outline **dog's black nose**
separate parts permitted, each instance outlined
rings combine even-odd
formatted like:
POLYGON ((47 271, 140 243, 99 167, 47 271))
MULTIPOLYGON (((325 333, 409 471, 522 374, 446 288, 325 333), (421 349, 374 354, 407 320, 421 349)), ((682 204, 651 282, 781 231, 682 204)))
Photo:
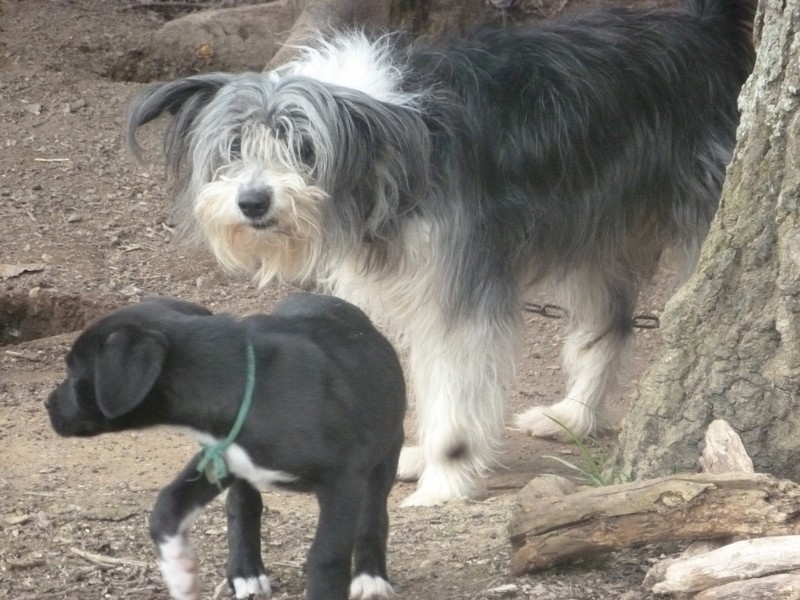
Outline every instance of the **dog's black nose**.
POLYGON ((237 203, 242 213, 247 217, 254 220, 259 219, 265 216, 270 208, 272 200, 272 191, 268 188, 247 188, 238 192, 237 203))

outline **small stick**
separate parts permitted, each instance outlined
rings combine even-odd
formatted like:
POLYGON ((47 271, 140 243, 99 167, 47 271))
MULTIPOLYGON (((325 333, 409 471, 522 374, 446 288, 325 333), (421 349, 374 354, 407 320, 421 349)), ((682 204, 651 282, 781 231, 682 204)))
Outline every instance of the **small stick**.
POLYGON ((149 563, 132 559, 123 559, 106 556, 85 551, 75 548, 70 548, 70 551, 74 554, 89 561, 102 566, 112 566, 123 565, 139 567, 150 567, 149 563))

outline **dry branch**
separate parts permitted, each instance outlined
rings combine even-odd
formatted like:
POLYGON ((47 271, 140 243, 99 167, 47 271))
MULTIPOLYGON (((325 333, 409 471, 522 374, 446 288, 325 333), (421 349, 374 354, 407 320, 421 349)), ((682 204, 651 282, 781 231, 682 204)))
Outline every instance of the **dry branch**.
POLYGON ((195 2, 169 2, 171 1, 161 2, 154 1, 152 2, 144 2, 132 4, 131 8, 135 10, 166 10, 170 11, 175 10, 198 10, 213 9, 219 6, 216 4, 202 4, 195 2))
POLYGON ((592 489, 567 496, 538 499, 534 502, 520 503, 512 516, 510 535, 514 551, 511 561, 511 571, 516 574, 542 569, 597 553, 659 542, 707 539, 734 536, 792 535, 800 533, 797 517, 800 512, 800 485, 764 474, 708 474, 702 473, 671 476, 609 487, 592 489))
POLYGON ((693 600, 800 600, 800 573, 785 573, 744 581, 736 581, 701 592, 694 596, 693 600))
POLYGON ((729 583, 796 569, 800 566, 800 536, 793 535, 745 540, 731 544, 704 554, 677 559, 669 563, 664 573, 664 580, 653 585, 653 592, 658 594, 696 592, 729 583))
POLYGON ((136 567, 147 567, 151 566, 150 563, 133 559, 121 558, 116 558, 89 552, 74 547, 70 548, 70 552, 88 561, 103 567, 111 567, 121 565, 136 567))

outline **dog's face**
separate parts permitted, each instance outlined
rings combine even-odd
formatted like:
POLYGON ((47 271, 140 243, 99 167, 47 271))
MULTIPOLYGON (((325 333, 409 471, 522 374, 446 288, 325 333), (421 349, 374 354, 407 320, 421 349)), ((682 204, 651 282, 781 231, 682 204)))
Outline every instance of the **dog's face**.
MULTIPOLYGON (((427 183, 428 132, 416 110, 378 98, 365 91, 336 83, 335 73, 324 81, 307 65, 270 74, 201 75, 152 87, 135 100, 130 118, 129 136, 135 148, 135 130, 165 111, 173 115, 167 134, 166 157, 179 181, 184 215, 195 221, 222 266, 254 273, 260 284, 275 277, 300 282, 318 275, 320 256, 334 254, 338 245, 351 251, 365 240, 386 237, 385 227, 392 216, 408 210, 427 183)), ((332 62, 330 71, 347 69, 332 62)))
POLYGON ((257 273, 259 280, 266 282, 276 276, 297 280, 306 279, 312 275, 313 257, 320 243, 321 209, 329 194, 317 184, 319 170, 314 148, 324 144, 310 125, 310 118, 320 118, 292 105, 290 86, 279 85, 257 73, 234 77, 213 95, 198 115, 186 150, 191 164, 191 180, 187 191, 191 196, 192 214, 221 265, 228 269, 257 273))
POLYGON ((67 377, 44 402, 54 429, 61 436, 90 436, 109 431, 124 429, 149 395, 161 372, 168 348, 167 337, 153 324, 159 320, 169 319, 171 315, 210 315, 204 308, 192 304, 159 297, 115 311, 88 328, 76 340, 66 357, 67 377))
POLYGON ((61 436, 90 436, 115 429, 114 422, 134 410, 148 394, 160 372, 166 350, 166 341, 159 332, 145 330, 134 325, 126 325, 119 327, 91 329, 80 336, 67 356, 67 379, 58 386, 45 402, 53 428, 61 436))

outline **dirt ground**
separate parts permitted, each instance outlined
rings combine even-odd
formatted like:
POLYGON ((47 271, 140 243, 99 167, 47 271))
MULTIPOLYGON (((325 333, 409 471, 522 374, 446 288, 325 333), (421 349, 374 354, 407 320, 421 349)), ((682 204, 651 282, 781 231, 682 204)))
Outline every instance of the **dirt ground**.
MULTIPOLYGON (((202 249, 189 248, 173 240, 167 191, 161 166, 137 167, 127 154, 122 124, 129 99, 141 85, 111 80, 109 76, 118 60, 161 24, 160 18, 116 0, 0 0, 0 321, 0 526, 0 598, 24 599, 65 598, 73 599, 166 598, 147 533, 148 514, 156 492, 197 448, 188 440, 161 430, 89 439, 61 439, 52 432, 40 402, 63 375, 63 357, 80 326, 109 309, 154 293, 177 296, 237 314, 268 310, 289 288, 275 286, 259 291, 250 282, 224 276, 202 249)), ((535 475, 565 471, 549 454, 580 464, 579 452, 570 444, 535 441, 509 429, 504 464, 489 480, 489 498, 434 508, 398 509, 397 504, 413 487, 398 483, 391 497, 390 571, 398 598, 425 600, 516 598, 555 600, 638 600, 650 597, 640 585, 645 571, 659 554, 675 548, 647 548, 599 557, 596 561, 517 578, 508 575, 507 523, 518 490, 535 475)), ((316 508, 311 497, 266 492, 268 511, 263 528, 264 553, 277 599, 302 598, 304 558, 315 526, 316 508)), ((558 322, 531 315, 528 320, 528 346, 508 408, 508 416, 530 405, 555 402, 564 391, 558 322)), ((223 597, 225 534, 221 502, 210 506, 190 534, 201 558, 205 597, 223 597)), ((639 331, 627 392, 659 349, 658 331, 639 331)), ((660 282, 643 297, 640 312, 659 313, 669 287, 660 282)), ((617 426, 626 409, 623 396, 612 405, 612 422, 617 426)), ((157 148, 158 127, 149 127, 149 147, 157 148)))

